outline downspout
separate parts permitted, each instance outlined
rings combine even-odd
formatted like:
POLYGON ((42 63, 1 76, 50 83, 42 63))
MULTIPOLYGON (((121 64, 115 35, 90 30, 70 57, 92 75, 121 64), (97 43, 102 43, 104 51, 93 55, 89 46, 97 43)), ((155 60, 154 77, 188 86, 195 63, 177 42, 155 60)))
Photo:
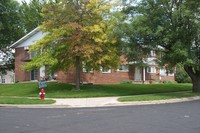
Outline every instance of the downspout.
POLYGON ((145 83, 146 77, 145 71, 145 67, 143 67, 143 85, 145 83))

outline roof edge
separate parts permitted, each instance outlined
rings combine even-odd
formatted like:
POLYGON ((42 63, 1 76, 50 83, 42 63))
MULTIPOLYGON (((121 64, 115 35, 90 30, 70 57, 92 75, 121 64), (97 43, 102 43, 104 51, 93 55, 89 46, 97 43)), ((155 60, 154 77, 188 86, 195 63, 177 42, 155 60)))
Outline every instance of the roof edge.
POLYGON ((17 47, 18 46, 20 46, 18 45, 22 43, 30 37, 34 35, 36 33, 40 31, 38 27, 36 28, 21 38, 15 42, 10 46, 10 48, 14 48, 13 49, 17 47))

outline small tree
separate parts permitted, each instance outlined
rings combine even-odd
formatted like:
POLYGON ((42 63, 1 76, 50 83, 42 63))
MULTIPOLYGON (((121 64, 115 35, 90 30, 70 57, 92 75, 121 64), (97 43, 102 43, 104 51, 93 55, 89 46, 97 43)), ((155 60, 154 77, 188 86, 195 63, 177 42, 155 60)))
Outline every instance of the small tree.
POLYGON ((48 33, 45 37, 36 43, 30 50, 37 52, 37 56, 29 63, 26 65, 26 69, 31 69, 34 67, 40 67, 46 65, 50 65, 50 68, 56 70, 65 70, 72 66, 76 66, 76 88, 79 89, 81 64, 83 62, 88 69, 92 68, 95 70, 99 70, 101 66, 107 68, 116 67, 118 61, 117 48, 115 44, 116 40, 112 35, 112 31, 113 27, 112 22, 112 16, 110 12, 111 5, 107 2, 103 0, 72 0, 68 1, 64 0, 60 0, 60 2, 47 5, 43 10, 42 14, 45 20, 40 28, 44 32, 48 33))

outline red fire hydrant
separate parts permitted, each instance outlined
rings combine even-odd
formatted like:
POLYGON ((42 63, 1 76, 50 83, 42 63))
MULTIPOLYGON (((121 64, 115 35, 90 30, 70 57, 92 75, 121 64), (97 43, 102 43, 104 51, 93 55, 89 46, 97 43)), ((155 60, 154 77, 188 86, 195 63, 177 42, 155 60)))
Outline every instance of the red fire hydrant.
POLYGON ((43 88, 42 88, 39 94, 40 95, 40 99, 43 100, 44 100, 45 94, 45 92, 43 88))

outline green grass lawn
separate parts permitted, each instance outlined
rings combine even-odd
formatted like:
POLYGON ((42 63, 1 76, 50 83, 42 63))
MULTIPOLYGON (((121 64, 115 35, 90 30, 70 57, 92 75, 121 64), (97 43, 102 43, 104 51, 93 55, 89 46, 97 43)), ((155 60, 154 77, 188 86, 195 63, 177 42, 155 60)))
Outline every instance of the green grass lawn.
POLYGON ((0 97, 0 104, 51 104, 55 103, 55 100, 43 100, 31 98, 32 99, 28 98, 20 98, 6 97, 0 97))
MULTIPOLYGON (((81 90, 76 92, 75 87, 75 86, 69 84, 63 83, 48 83, 48 87, 44 89, 46 93, 45 97, 52 98, 77 98, 92 97, 96 97, 117 96, 124 96, 135 95, 148 94, 161 93, 172 92, 187 91, 191 91, 192 85, 190 84, 123 84, 103 85, 85 85, 81 86, 81 90)), ((18 83, 14 84, 0 84, 0 96, 12 96, 31 97, 39 97, 38 93, 39 95, 38 83, 18 83)))
POLYGON ((141 101, 145 101, 160 100, 165 100, 169 99, 184 98, 189 97, 200 96, 200 93, 184 92, 181 92, 177 93, 164 93, 160 94, 162 93, 155 94, 139 95, 132 96, 119 98, 118 101, 123 102, 141 101))

